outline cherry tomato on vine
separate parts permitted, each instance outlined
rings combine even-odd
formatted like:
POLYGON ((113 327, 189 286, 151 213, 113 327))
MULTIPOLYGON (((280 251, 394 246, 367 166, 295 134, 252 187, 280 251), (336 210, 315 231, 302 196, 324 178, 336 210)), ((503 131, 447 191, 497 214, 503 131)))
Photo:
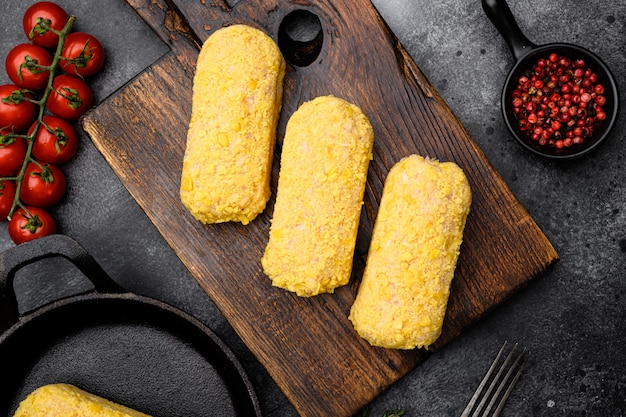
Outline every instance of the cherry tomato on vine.
POLYGON ((16 191, 16 187, 14 182, 10 180, 0 180, 0 221, 6 220, 10 212, 15 197, 16 191))
POLYGON ((52 63, 53 59, 49 52, 45 48, 30 44, 19 44, 12 49, 8 54, 5 61, 5 67, 10 80, 15 84, 23 88, 31 90, 43 90, 47 85, 50 73, 48 69, 52 63))
POLYGON ((11 129, 15 132, 19 132, 27 129, 36 118, 38 107, 28 99, 33 99, 32 93, 13 84, 0 85, 0 128, 11 129))
POLYGON ((66 181, 65 176, 61 170, 55 166, 50 164, 41 164, 41 166, 31 161, 27 166, 20 190, 20 197, 23 202, 27 204, 39 207, 49 207, 58 203, 64 195, 66 190, 66 181))
MULTIPOLYGON (((56 164, 62 164, 68 162, 75 154, 78 148, 78 137, 72 124, 60 118, 53 116, 44 116, 35 136, 32 149, 32 154, 38 161, 56 164)), ((31 127, 28 133, 29 137, 33 133, 37 123, 35 122, 31 127)))
POLYGON ((30 206, 17 208, 8 224, 8 228, 9 236, 15 244, 19 244, 56 233, 56 223, 50 214, 42 208, 30 206))
POLYGON ((74 32, 67 35, 61 54, 61 67, 66 73, 83 77, 88 77, 97 73, 103 65, 105 57, 104 49, 98 39, 89 34, 81 32, 74 32))
POLYGON ((90 108, 93 100, 91 89, 84 81, 77 77, 68 75, 58 75, 53 82, 53 88, 48 98, 46 105, 53 114, 67 120, 77 120, 90 108))
POLYGON ((23 27, 25 35, 35 44, 47 48, 55 48, 59 40, 58 35, 48 29, 52 28, 57 31, 61 31, 69 20, 69 14, 62 8, 53 2, 43 1, 34 4, 27 9, 23 17, 23 27))
POLYGON ((25 141, 19 137, 13 137, 6 131, 0 131, 0 177, 12 177, 17 175, 22 166, 26 156, 27 148, 25 141))

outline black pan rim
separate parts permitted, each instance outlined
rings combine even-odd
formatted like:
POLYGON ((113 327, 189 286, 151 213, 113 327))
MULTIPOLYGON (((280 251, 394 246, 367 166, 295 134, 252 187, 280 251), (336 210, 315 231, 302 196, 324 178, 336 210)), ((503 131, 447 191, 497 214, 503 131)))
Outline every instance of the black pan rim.
POLYGON ((501 93, 501 108, 503 117, 509 130, 519 144, 527 150, 537 155, 555 160, 565 160, 576 159, 587 155, 598 148, 610 134, 616 122, 619 111, 619 90, 614 76, 610 69, 600 57, 588 49, 574 44, 558 42, 539 45, 535 45, 517 60, 507 75, 501 93), (600 71, 599 74, 610 89, 611 95, 606 97, 611 99, 610 113, 602 132, 594 138, 592 143, 560 152, 552 151, 538 146, 522 135, 512 121, 514 118, 511 114, 509 97, 515 77, 521 73, 533 59, 544 53, 553 50, 567 50, 574 53, 579 53, 592 58, 595 69, 600 71))
MULTIPOLYGON (((19 337, 21 332, 28 331, 30 327, 36 327, 39 321, 47 320, 50 316, 65 309, 71 309, 83 305, 89 305, 103 303, 121 303, 129 308, 154 309, 196 330, 204 342, 213 346, 226 358, 228 377, 233 378, 243 389, 236 394, 244 398, 250 403, 245 406, 257 417, 261 417, 261 412, 259 402, 252 384, 243 367, 231 349, 206 325, 190 314, 162 301, 128 292, 120 293, 99 293, 94 291, 88 293, 71 296, 40 307, 33 311, 21 316, 16 323, 0 335, 0 350, 4 346, 11 343, 20 343, 19 337)), ((21 384, 21 381, 3 381, 6 383, 21 384)), ((158 322, 150 323, 155 327, 160 327, 158 322)), ((210 362, 210 357, 205 359, 210 362)), ((90 321, 87 319, 87 327, 90 321)), ((14 397, 13 402, 18 399, 14 397)))

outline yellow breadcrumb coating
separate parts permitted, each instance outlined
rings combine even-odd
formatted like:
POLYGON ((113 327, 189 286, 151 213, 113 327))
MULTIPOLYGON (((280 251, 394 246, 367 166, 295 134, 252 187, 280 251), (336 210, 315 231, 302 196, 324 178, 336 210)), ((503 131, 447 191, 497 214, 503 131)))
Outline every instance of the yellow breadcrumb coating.
POLYGON ((260 30, 244 25, 233 25, 216 31, 205 42, 200 52, 194 77, 192 107, 182 172, 180 191, 181 201, 195 218, 205 223, 237 221, 247 224, 263 211, 270 196, 270 178, 277 123, 282 103, 283 80, 285 72, 285 62, 276 43, 260 30))
POLYGON ((150 417, 150 416, 115 403, 84 391, 72 385, 66 384, 51 384, 40 387, 27 396, 19 405, 14 417, 150 417))
POLYGON ((292 116, 288 122, 283 146, 276 202, 267 246, 262 261, 262 266, 274 285, 294 292, 301 296, 311 296, 326 292, 333 292, 335 288, 347 284, 351 275, 353 256, 369 163, 371 159, 374 136, 372 126, 367 118, 357 106, 337 97, 323 96, 303 104, 292 116))
POLYGON ((417 155, 412 155, 401 160, 391 169, 385 182, 379 211, 374 228, 365 271, 349 317, 359 335, 375 346, 402 349, 412 349, 416 347, 427 347, 436 341, 441 332, 450 289, 462 241, 464 227, 471 203, 471 191, 465 174, 455 163, 426 159, 417 155))

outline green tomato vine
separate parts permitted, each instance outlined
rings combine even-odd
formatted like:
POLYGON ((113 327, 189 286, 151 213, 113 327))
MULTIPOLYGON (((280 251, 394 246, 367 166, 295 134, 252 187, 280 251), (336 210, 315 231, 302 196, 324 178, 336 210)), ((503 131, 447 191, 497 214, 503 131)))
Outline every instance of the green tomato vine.
POLYGON ((12 95, 3 99, 3 102, 8 103, 18 104, 24 101, 28 101, 38 106, 38 114, 31 134, 25 134, 7 133, 4 138, 21 138, 27 140, 27 147, 26 154, 21 168, 16 177, 6 177, 0 178, 0 180, 11 180, 16 182, 16 193, 10 210, 7 219, 11 219, 16 209, 20 207, 27 211, 26 207, 22 203, 20 197, 20 192, 28 164, 32 162, 41 168, 43 177, 49 171, 45 166, 41 164, 32 157, 32 150, 36 134, 43 123, 45 112, 46 104, 51 93, 54 89, 53 82, 62 57, 62 52, 66 37, 70 33, 76 19, 76 16, 70 16, 67 22, 60 32, 50 27, 45 20, 41 20, 37 25, 43 30, 51 31, 57 35, 59 39, 53 58, 52 63, 48 66, 43 66, 37 65, 38 71, 49 71, 49 76, 47 85, 40 99, 36 100, 27 96, 34 93, 30 90, 22 89, 14 91, 12 95))

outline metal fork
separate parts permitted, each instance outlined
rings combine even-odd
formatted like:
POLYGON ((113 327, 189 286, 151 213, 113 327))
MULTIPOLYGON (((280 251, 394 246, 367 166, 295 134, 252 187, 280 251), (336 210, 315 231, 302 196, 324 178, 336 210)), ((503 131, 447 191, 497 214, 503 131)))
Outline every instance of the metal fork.
POLYGON ((520 352, 516 343, 506 356, 497 371, 496 375, 492 378, 491 377, 505 353, 507 342, 505 341, 486 374, 460 417, 498 417, 514 386, 519 378, 528 359, 529 352, 524 348, 520 352), (489 414, 498 400, 499 401, 493 414, 489 414), (489 386, 485 392, 484 390, 489 382, 489 386), (480 400, 477 406, 475 404, 480 400))

